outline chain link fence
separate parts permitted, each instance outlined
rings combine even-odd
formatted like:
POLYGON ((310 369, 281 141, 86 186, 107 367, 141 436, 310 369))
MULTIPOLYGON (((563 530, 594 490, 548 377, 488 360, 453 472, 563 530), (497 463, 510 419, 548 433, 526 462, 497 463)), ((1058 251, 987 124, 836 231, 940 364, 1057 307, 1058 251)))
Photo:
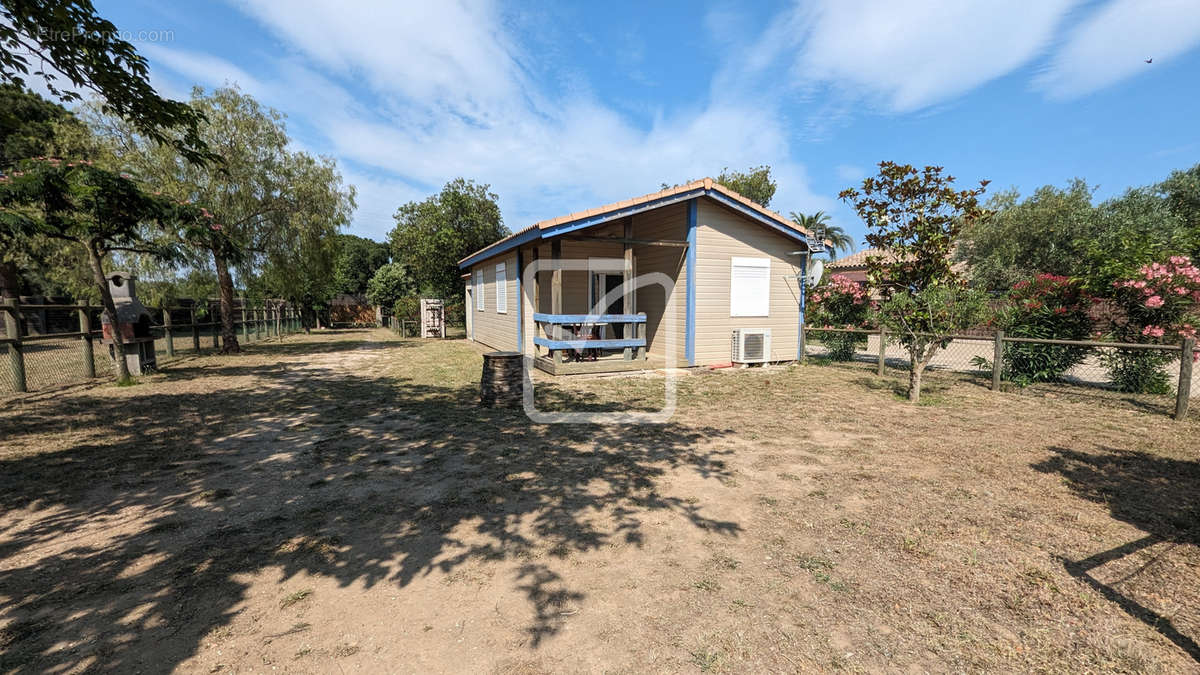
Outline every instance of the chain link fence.
MULTIPOLYGON (((1184 367, 1180 357, 1188 353, 1188 362, 1194 361, 1194 341, 1179 345, 1136 345, 1117 343, 1031 339, 1010 337, 997 333, 990 335, 956 335, 938 349, 928 366, 928 370, 962 374, 994 387, 1048 392, 1077 393, 1089 391, 1157 398, 1164 404, 1170 404, 1170 397, 1177 398, 1176 411, 1186 411, 1188 401, 1200 397, 1200 368, 1184 367)), ((909 353, 894 338, 876 329, 857 329, 807 328, 805 332, 805 357, 838 362, 869 364, 882 374, 890 370, 907 371, 911 368, 909 353)))
MULTIPOLYGON (((13 303, 0 306, 0 394, 44 390, 97 378, 115 377, 116 367, 112 348, 103 338, 100 307, 85 305, 21 305, 13 303)), ((151 316, 150 337, 154 338, 155 357, 159 364, 194 355, 214 352, 220 348, 220 327, 215 306, 197 306, 147 309, 151 316)), ((303 330, 298 313, 281 303, 267 306, 235 308, 235 327, 240 342, 248 344, 303 330)))

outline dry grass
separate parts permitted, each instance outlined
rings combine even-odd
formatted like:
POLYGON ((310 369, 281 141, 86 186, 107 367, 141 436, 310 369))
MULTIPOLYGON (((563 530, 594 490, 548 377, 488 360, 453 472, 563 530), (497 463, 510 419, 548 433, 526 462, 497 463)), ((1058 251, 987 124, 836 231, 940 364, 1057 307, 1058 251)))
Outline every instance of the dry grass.
MULTIPOLYGON (((1200 419, 1176 423, 1157 410, 1089 396, 992 393, 970 378, 932 375, 926 405, 910 407, 894 393, 900 382, 857 367, 812 366, 709 373, 681 379, 677 416, 666 426, 531 426, 520 413, 475 406, 480 357, 469 343, 402 341, 380 330, 291 338, 282 345, 254 345, 246 356, 189 359, 133 388, 81 387, 8 400, 0 418, 0 670, 227 669, 480 671, 741 671, 849 670, 1186 672, 1200 669, 1200 506, 1200 419)), ((625 377, 539 382, 538 405, 560 409, 652 408, 663 400, 660 377, 625 377)))

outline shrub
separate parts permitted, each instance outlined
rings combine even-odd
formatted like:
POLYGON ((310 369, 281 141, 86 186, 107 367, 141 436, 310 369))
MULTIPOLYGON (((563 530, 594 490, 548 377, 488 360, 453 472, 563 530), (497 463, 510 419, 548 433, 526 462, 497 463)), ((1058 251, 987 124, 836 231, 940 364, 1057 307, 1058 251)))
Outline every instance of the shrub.
MULTIPOLYGON (((1195 337, 1200 320, 1200 270, 1187 256, 1171 256, 1166 263, 1153 263, 1142 267, 1135 278, 1114 282, 1114 299, 1123 311, 1123 316, 1112 321, 1110 331, 1114 338, 1122 342, 1156 344, 1177 342, 1184 337, 1195 337)), ((1168 393, 1170 378, 1163 368, 1175 358, 1170 352, 1129 349, 1116 349, 1102 358, 1115 386, 1122 391, 1154 393, 1168 393)))
MULTIPOLYGON (((827 285, 816 288, 809 299, 807 322, 812 326, 847 328, 866 328, 872 305, 866 291, 857 283, 842 275, 831 275, 827 285)), ((823 332, 820 339, 829 350, 832 360, 851 361, 859 345, 866 343, 866 335, 859 333, 823 332)))
MULTIPOLYGON (((1094 324, 1089 314, 1091 299, 1076 283, 1066 277, 1049 274, 1040 274, 1032 279, 1018 282, 1011 289, 1006 307, 1001 311, 998 321, 1008 336, 1043 339, 1082 340, 1090 336, 1094 324)), ((1005 378, 1024 386, 1034 382, 1059 380, 1064 373, 1084 360, 1089 352, 1087 347, 1022 343, 1007 343, 1004 348, 1002 368, 1005 378)))

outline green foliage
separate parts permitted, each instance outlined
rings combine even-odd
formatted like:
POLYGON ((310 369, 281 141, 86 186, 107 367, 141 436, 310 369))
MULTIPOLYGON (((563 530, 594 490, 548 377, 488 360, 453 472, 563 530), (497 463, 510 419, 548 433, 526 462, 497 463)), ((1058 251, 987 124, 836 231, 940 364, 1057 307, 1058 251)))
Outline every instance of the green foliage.
MULTIPOLYGON (((1187 337, 1195 338, 1200 321, 1200 269, 1188 256, 1171 256, 1166 261, 1144 265, 1132 278, 1116 281, 1113 285, 1114 297, 1124 314, 1113 322, 1108 331, 1120 342, 1147 343, 1176 343, 1187 337)), ((1170 390, 1169 378, 1164 368, 1174 357, 1167 352, 1131 349, 1116 349, 1102 357, 1115 386, 1120 390, 1133 392, 1166 393, 1170 390)))
POLYGON ((752 167, 744 171, 730 170, 727 166, 715 180, 722 185, 755 202, 765 207, 769 205, 777 189, 777 184, 770 176, 771 168, 767 164, 757 167, 752 167))
POLYGON ((407 320, 418 320, 420 311, 420 299, 415 295, 409 295, 397 299, 393 306, 393 315, 398 319, 407 320))
MULTIPOLYGON (((389 263, 391 250, 388 245, 365 238, 347 234, 337 235, 338 252, 334 265, 333 292, 355 295, 362 295, 368 292, 368 284, 377 271, 389 263)), ((390 306, 392 302, 375 304, 390 306)))
POLYGON ((865 178, 860 189, 845 189, 838 196, 851 205, 868 226, 867 242, 871 247, 892 253, 890 260, 877 255, 868 259, 868 276, 883 298, 877 313, 879 320, 908 351, 911 365, 909 399, 919 402, 921 374, 938 349, 949 343, 949 336, 979 324, 987 313, 986 298, 981 292, 966 289, 948 258, 960 231, 989 216, 977 201, 989 182, 984 180, 976 190, 954 190, 954 177, 943 174, 943 167, 927 166, 922 170, 884 160, 877 176, 865 178))
POLYGON ((988 181, 980 181, 980 187, 972 190, 954 190, 954 176, 943 175, 943 167, 927 166, 921 170, 911 166, 885 161, 880 163, 879 175, 864 179, 861 189, 850 188, 841 192, 838 196, 853 207, 868 226, 867 242, 869 246, 892 253, 892 261, 876 256, 869 260, 869 276, 873 286, 886 296, 896 292, 918 293, 928 287, 960 283, 960 279, 949 258, 954 242, 964 227, 971 227, 991 214, 979 205, 978 198, 985 191, 988 181))
POLYGON ((458 178, 444 185, 442 191, 420 202, 412 202, 402 205, 395 214, 396 226, 389 234, 394 261, 404 264, 419 288, 442 298, 455 298, 463 296, 463 285, 457 263, 470 254, 491 244, 509 234, 503 224, 495 193, 490 192, 488 185, 458 178))
POLYGON ((867 292, 863 287, 844 276, 835 274, 831 276, 828 283, 817 287, 813 292, 806 307, 806 323, 818 329, 813 331, 829 350, 830 358, 836 361, 852 361, 858 347, 866 342, 866 335, 857 333, 829 332, 818 331, 820 327, 853 328, 864 328, 868 326, 872 307, 867 292))
POLYGON ((1091 202, 1094 189, 1080 179, 1075 179, 1062 189, 1052 186, 1043 186, 1022 202, 1016 189, 1000 192, 990 199, 987 206, 993 214, 991 218, 976 220, 965 228, 957 256, 969 263, 972 284, 985 290, 996 292, 1007 290, 1017 283, 1040 273, 1077 277, 1086 244, 1096 232, 1096 214, 1091 202))
POLYGON ((809 215, 799 214, 793 211, 789 214, 793 222, 803 229, 812 232, 823 228, 825 237, 830 246, 827 250, 830 260, 836 259, 839 253, 855 249, 854 239, 841 226, 829 224, 830 216, 821 210, 809 215))
POLYGON ((197 131, 204 117, 185 103, 161 98, 151 86, 147 61, 121 35, 113 24, 99 16, 89 0, 6 0, 0 7, 0 81, 23 88, 32 68, 34 77, 44 78, 51 94, 65 101, 80 100, 79 94, 57 83, 60 76, 76 88, 91 90, 100 95, 105 112, 127 119, 143 135, 155 142, 168 145, 188 162, 201 163, 217 160, 197 131))
POLYGON ((399 263, 389 263, 379 268, 370 280, 367 286, 366 297, 371 304, 384 307, 393 307, 401 298, 415 294, 417 290, 412 278, 404 266, 399 263))
MULTIPOLYGON (((997 322, 1010 337, 1068 340, 1085 340, 1091 335, 1093 324, 1090 314, 1091 298, 1078 284, 1063 276, 1040 274, 1030 280, 1022 280, 1014 285, 1008 297, 1008 303, 997 318, 997 322)), ((1083 361, 1089 352, 1087 347, 1022 343, 1005 343, 1002 370, 1005 378, 1024 386, 1034 382, 1058 381, 1065 372, 1083 361)))

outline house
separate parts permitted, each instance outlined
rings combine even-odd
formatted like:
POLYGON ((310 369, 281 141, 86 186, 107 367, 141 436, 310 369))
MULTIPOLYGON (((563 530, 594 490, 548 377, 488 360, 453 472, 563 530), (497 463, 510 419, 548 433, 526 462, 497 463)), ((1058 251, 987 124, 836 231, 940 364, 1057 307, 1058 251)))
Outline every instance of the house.
POLYGON ((803 297, 799 281, 808 257, 807 234, 785 218, 706 178, 659 192, 536 223, 460 260, 466 283, 467 337, 494 350, 517 351, 533 358, 535 366, 554 374, 727 364, 733 361, 787 361, 799 358, 803 297))
POLYGON ((868 248, 829 262, 825 266, 831 276, 835 274, 843 276, 863 286, 868 284, 867 272, 868 268, 868 259, 872 257, 882 258, 884 262, 890 262, 894 259, 888 252, 872 248, 868 248))

